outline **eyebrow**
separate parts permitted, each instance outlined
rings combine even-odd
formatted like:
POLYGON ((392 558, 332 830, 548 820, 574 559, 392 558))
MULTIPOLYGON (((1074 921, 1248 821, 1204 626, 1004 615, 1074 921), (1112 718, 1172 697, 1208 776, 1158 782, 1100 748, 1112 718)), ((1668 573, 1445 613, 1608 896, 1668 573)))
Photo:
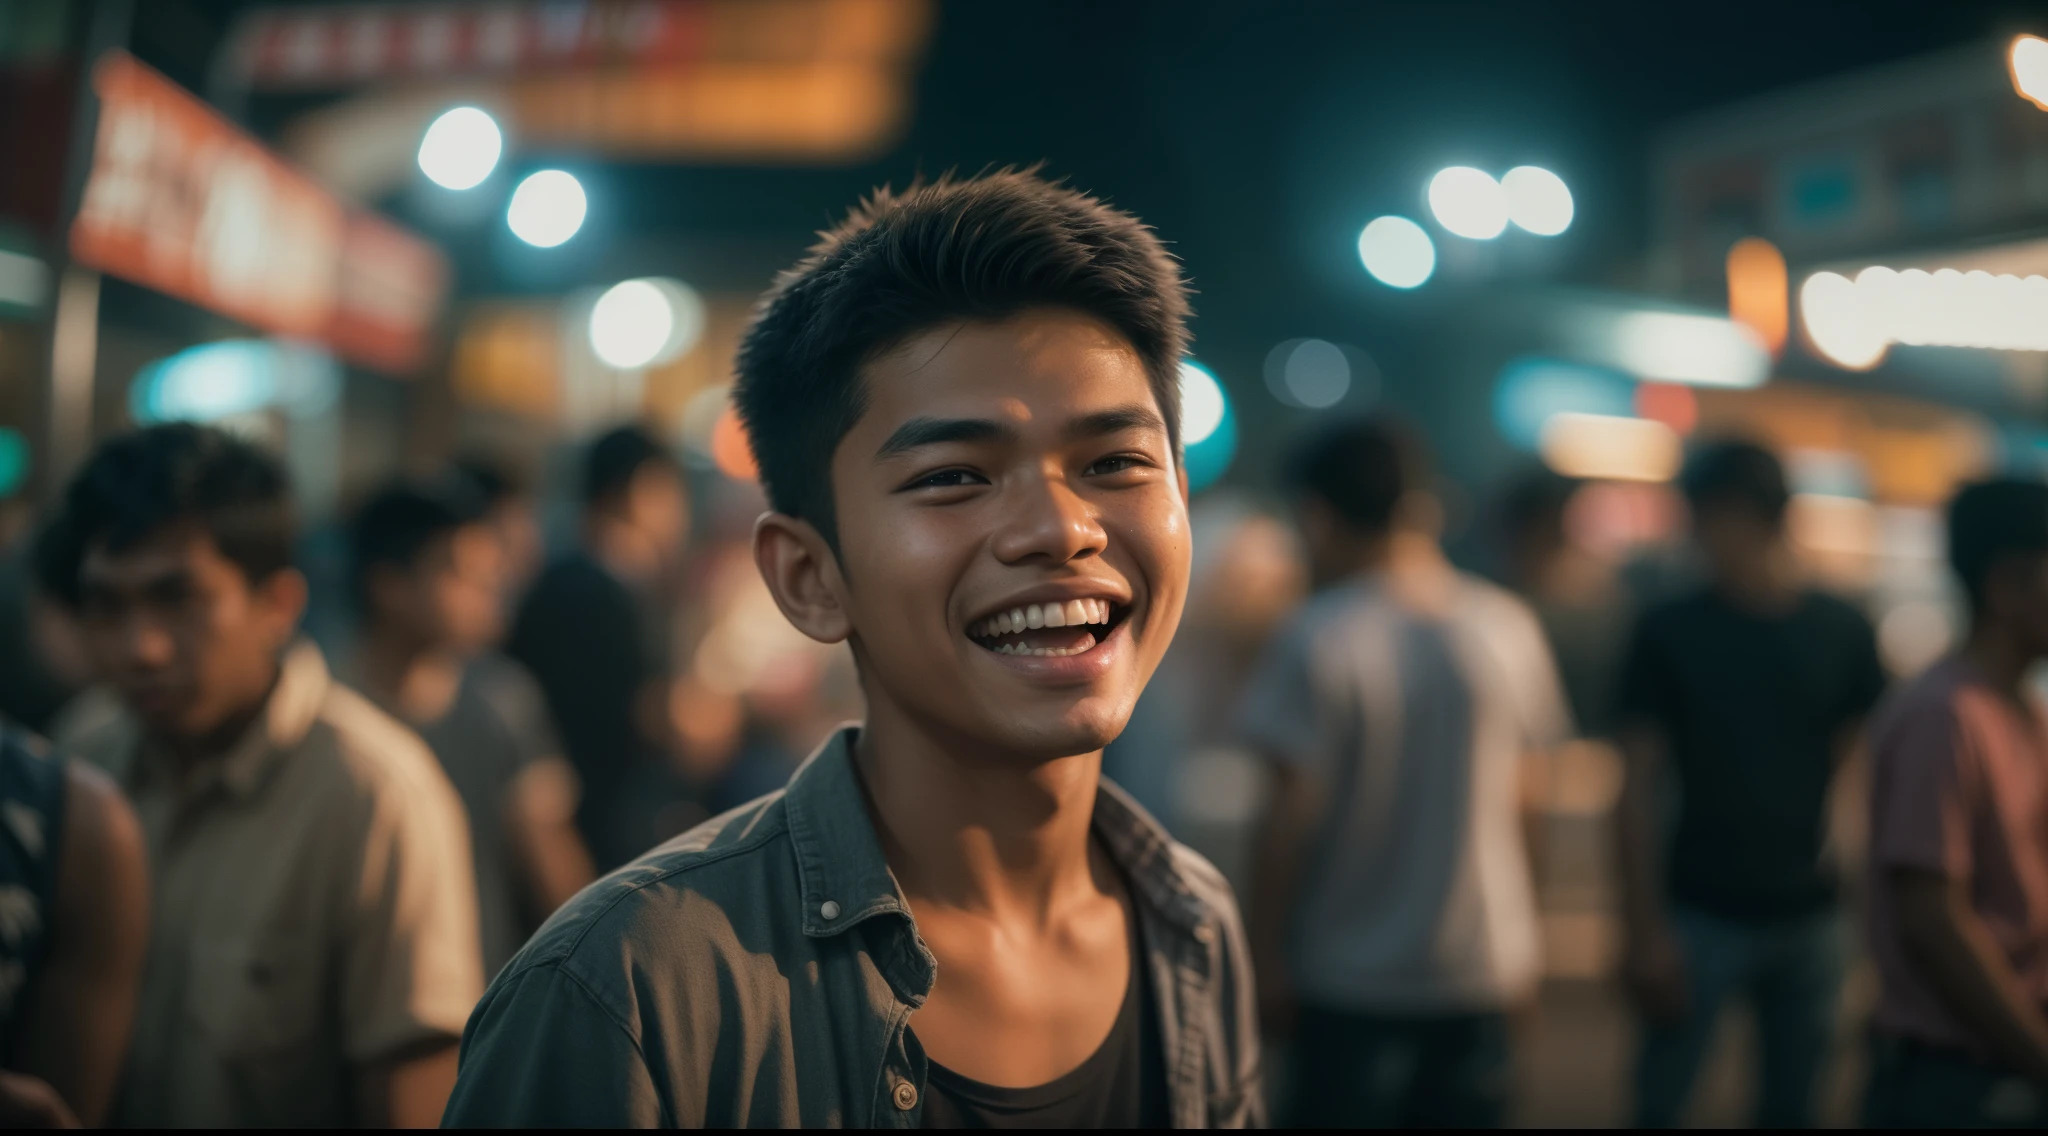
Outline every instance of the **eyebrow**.
MULTIPOLYGON (((1020 435, 1014 426, 988 419, 943 419, 923 416, 911 419, 898 427, 878 449, 876 459, 883 460, 926 446, 964 442, 1013 441, 1020 435)), ((1083 415, 1070 421, 1064 432, 1071 438, 1092 438, 1131 429, 1164 429, 1164 422, 1155 411, 1142 405, 1133 404, 1083 415)))
POLYGON ((908 420, 896 429, 875 453, 877 460, 885 459, 927 446, 950 443, 1016 439, 1017 431, 1012 427, 989 419, 944 419, 921 416, 908 420))

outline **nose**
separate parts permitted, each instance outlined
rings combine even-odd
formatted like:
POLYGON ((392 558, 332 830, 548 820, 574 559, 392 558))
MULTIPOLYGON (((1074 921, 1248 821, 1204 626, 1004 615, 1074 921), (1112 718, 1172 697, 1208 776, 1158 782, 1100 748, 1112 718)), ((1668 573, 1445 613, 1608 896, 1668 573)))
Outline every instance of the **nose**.
POLYGON ((168 629, 158 620, 140 615, 132 615, 122 623, 119 644, 123 664, 139 670, 157 669, 170 665, 175 655, 175 647, 168 629))
POLYGON ((1021 481, 1004 503, 1004 520, 992 545, 996 556, 1005 563, 1025 563, 1036 559, 1055 565, 1100 554, 1106 546, 1106 532, 1091 505, 1071 487, 1063 471, 1054 467, 1021 481))

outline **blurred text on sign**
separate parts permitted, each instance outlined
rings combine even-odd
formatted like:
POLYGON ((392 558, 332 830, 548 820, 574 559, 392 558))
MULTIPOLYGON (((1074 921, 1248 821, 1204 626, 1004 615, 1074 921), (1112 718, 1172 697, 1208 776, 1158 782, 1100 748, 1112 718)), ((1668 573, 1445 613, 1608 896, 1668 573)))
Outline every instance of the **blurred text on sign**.
POLYGON ((100 58, 92 74, 100 111, 92 168, 70 236, 72 254, 80 262, 273 333, 323 343, 352 362, 399 374, 419 366, 448 284, 448 265, 436 247, 388 222, 343 203, 174 83, 118 50, 100 58))

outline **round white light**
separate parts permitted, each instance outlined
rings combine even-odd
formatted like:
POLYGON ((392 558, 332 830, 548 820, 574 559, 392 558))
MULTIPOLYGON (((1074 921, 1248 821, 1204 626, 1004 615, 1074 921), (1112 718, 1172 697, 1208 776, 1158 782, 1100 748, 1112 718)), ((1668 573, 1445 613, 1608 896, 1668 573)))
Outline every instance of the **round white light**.
POLYGON ((1179 370, 1179 384, 1181 400, 1181 441, 1184 446, 1193 446, 1207 439, 1222 423, 1226 410, 1225 396, 1217 379, 1203 367, 1190 361, 1182 361, 1179 370))
POLYGON ((1845 368, 1861 370, 1874 366, 1885 354, 1889 344, 1889 337, 1853 281, 1833 272, 1820 272, 1809 277, 1800 289, 1800 309, 1803 326, 1813 346, 1831 361, 1845 368))
POLYGON ((589 338, 593 351, 601 361, 614 368, 629 369, 643 367, 651 363, 668 343, 675 326, 675 312, 662 290, 647 280, 629 280, 612 286, 598 299, 592 310, 589 326, 589 338))
POLYGON ((1332 343, 1318 339, 1307 339, 1296 345, 1283 362, 1281 375, 1282 383, 1294 403, 1306 409, 1324 409, 1342 400, 1351 386, 1351 367, 1343 349, 1332 343))
POLYGON ((1397 216, 1383 216, 1369 223, 1361 233, 1358 244, 1360 257, 1366 269, 1374 278, 1392 287, 1407 289, 1419 286, 1432 275, 1437 260, 1433 243, 1421 226, 1406 218, 1397 216))
POLYGON ((418 165, 430 180, 450 190, 466 190, 481 184, 496 167, 502 152, 502 134, 490 114, 476 107, 465 106, 452 109, 438 116, 425 132, 417 156, 418 165))
POLYGON ((1503 233, 1508 221, 1508 204, 1500 183, 1485 172, 1472 167, 1457 166, 1444 169, 1431 178, 1427 193, 1429 205, 1438 222, 1453 234, 1472 239, 1492 239, 1503 233))
POLYGON ((1574 202, 1569 189, 1561 178, 1549 170, 1534 166, 1520 166, 1512 169, 1501 179, 1500 186, 1505 196, 1508 216, 1516 225, 1536 235, 1553 236, 1566 231, 1574 217, 1574 202))
POLYGON ((513 194, 507 212, 507 222, 514 234, 527 243, 542 248, 552 248, 569 240, 582 225, 587 211, 587 198, 579 181, 565 170, 549 169, 533 173, 520 182, 513 194))

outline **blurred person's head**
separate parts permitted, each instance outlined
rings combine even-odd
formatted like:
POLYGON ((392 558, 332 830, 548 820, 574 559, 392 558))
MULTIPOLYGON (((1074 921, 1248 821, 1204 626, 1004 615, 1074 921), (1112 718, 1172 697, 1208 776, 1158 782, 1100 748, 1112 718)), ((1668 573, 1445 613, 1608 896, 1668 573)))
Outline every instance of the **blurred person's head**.
POLYGON ((1687 461, 1679 481, 1689 506, 1694 537, 1717 584, 1737 587, 1759 578, 1784 548, 1785 522, 1790 495, 1784 466, 1770 450, 1752 441, 1733 440, 1712 443, 1695 452, 1687 461))
POLYGON ((2008 478, 1966 485, 1951 502, 1948 512, 1949 558, 1969 600, 1974 634, 1994 634, 2008 639, 2026 659, 2048 656, 2048 486, 2038 481, 2008 478))
POLYGON ((1186 623, 1215 629, 1237 644, 1252 645, 1263 639, 1300 601, 1307 585, 1307 569, 1299 542, 1288 526, 1268 513, 1235 507, 1214 511, 1198 509, 1194 522, 1195 550, 1186 623))
POLYGON ((373 633, 402 641, 409 649, 469 652, 483 648, 499 635, 505 553, 490 523, 485 500, 465 479, 445 478, 433 482, 392 484, 378 492, 359 509, 351 528, 352 580, 366 625, 373 633))
POLYGON ((1155 235, 1131 215, 1027 173, 1009 172, 876 192, 774 284, 740 349, 735 397, 773 510, 756 528, 755 557, 784 614, 814 640, 849 640, 868 693, 870 719, 894 714, 990 753, 1035 761, 1096 750, 1119 734, 1179 623, 1190 556, 1184 471, 1179 466, 1177 373, 1186 342, 1186 287, 1155 235))
POLYGON ((1519 586, 1534 586, 1550 563, 1572 546, 1565 515, 1582 482, 1539 465, 1525 472, 1511 484, 1502 503, 1502 531, 1509 571, 1519 586))
POLYGON ((689 499, 680 464, 670 450, 642 427, 627 425, 614 428, 597 438, 588 448, 583 467, 582 491, 586 524, 600 544, 623 539, 654 561, 648 567, 672 561, 680 552, 690 526, 689 499))
POLYGON ((307 596, 304 578, 290 565, 295 525, 287 474, 279 461, 248 442, 211 427, 171 423, 124 435, 101 444, 69 486, 39 542, 36 565, 46 589, 77 613, 83 642, 97 676, 111 684, 152 734, 177 742, 207 742, 260 707, 276 674, 280 652, 293 636, 307 596))
POLYGON ((1432 488, 1432 469, 1426 446, 1408 428, 1387 417, 1341 420, 1315 430, 1296 451, 1285 475, 1293 495, 1314 581, 1319 587, 1367 568, 1383 565, 1401 537, 1433 541, 1440 535, 1443 509, 1432 488))
POLYGON ((544 553, 544 545, 535 492, 530 482, 509 464, 484 455, 469 455, 455 462, 455 469, 473 484, 483 499, 487 521, 503 548, 507 589, 516 589, 529 579, 539 567, 544 553))

